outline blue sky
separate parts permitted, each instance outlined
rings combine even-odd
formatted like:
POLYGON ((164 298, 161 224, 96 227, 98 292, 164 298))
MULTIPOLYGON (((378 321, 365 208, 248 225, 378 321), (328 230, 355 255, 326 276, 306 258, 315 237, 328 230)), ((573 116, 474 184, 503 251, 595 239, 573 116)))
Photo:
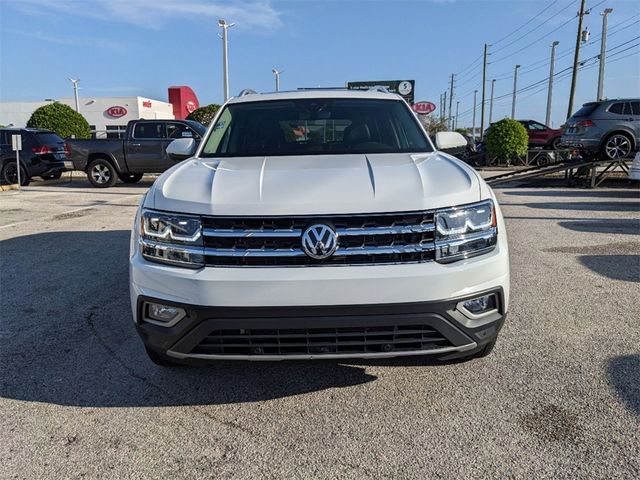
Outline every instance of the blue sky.
MULTIPOLYGON (((495 103, 494 119, 510 114, 513 65, 522 64, 519 87, 530 85, 547 77, 551 40, 560 40, 556 73, 571 65, 576 31, 579 0, 526 0, 316 1, 309 0, 221 2, 210 0, 0 0, 0 97, 3 101, 69 97, 72 92, 67 76, 81 78, 82 96, 117 96, 140 95, 166 101, 168 85, 191 85, 203 104, 222 101, 221 44, 217 19, 224 18, 238 25, 229 31, 230 79, 232 95, 244 88, 270 92, 274 87, 272 67, 282 68, 281 89, 342 85, 349 80, 416 79, 416 100, 429 100, 437 104, 452 72, 458 72, 456 101, 460 101, 460 125, 470 125, 473 91, 481 86, 480 58, 484 42, 492 43, 488 79, 496 78, 496 96, 508 95, 495 103)), ((599 54, 600 12, 610 6, 608 48, 612 48, 604 92, 610 97, 640 96, 640 9, 640 0, 588 0, 586 6, 594 9, 584 22, 591 32, 592 44, 584 46, 582 59, 599 54)), ((519 95, 517 117, 544 120, 546 101, 545 83, 519 95)), ((575 105, 595 98, 598 69, 589 63, 579 76, 575 105)), ((558 126, 565 118, 570 79, 560 74, 554 88, 553 123, 558 126)))

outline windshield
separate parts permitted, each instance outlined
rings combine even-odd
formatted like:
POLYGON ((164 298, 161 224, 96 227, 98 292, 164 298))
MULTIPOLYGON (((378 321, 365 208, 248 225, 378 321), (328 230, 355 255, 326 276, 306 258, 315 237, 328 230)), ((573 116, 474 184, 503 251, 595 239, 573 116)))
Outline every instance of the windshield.
POLYGON ((400 100, 340 99, 310 99, 280 100, 229 104, 220 115, 206 143, 201 157, 309 155, 363 153, 432 152, 432 148, 409 108, 400 100))
POLYGON ((596 103, 590 103, 583 105, 577 112, 573 114, 573 117, 586 117, 588 116, 594 111, 598 104, 596 103))

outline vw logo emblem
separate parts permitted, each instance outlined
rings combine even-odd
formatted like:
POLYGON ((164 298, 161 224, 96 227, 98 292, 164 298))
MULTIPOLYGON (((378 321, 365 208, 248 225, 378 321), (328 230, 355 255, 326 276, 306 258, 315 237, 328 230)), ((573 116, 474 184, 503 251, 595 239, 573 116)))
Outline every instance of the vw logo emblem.
POLYGON ((301 238, 302 248, 306 255, 317 260, 322 260, 327 258, 334 254, 338 245, 338 234, 330 227, 323 224, 315 224, 306 229, 303 233, 301 238))

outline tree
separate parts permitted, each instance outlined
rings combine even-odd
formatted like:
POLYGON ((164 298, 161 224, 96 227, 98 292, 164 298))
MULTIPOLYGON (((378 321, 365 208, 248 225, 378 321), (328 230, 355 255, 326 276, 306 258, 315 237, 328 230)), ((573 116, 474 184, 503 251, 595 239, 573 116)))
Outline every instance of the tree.
POLYGON ((456 128, 455 131, 465 136, 469 135, 469 129, 467 128, 456 128))
POLYGON ((211 122, 215 116, 221 105, 215 104, 211 104, 197 109, 188 115, 187 119, 197 121, 203 125, 208 126, 211 122))
POLYGON ((68 138, 74 136, 77 138, 90 138, 91 133, 89 124, 83 116, 67 105, 55 102, 40 107, 34 111, 27 123, 26 126, 30 128, 38 128, 51 130, 63 138, 68 138))
POLYGON ((438 116, 433 115, 429 114, 430 115, 418 115, 420 123, 424 126, 427 131, 429 135, 434 135, 438 132, 448 130, 445 122, 438 116))
POLYGON ((505 118, 491 125, 486 136, 486 145, 488 153, 494 156, 501 160, 510 160, 515 157, 520 157, 526 154, 528 149, 528 135, 526 130, 520 122, 511 119, 505 118))

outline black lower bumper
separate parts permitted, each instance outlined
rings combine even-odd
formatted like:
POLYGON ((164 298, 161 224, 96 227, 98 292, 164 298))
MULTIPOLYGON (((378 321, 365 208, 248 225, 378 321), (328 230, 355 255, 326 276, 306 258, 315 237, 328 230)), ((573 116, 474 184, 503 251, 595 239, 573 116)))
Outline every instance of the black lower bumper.
POLYGON ((416 355, 429 355, 450 359, 469 355, 481 349, 496 338, 505 320, 503 294, 501 288, 447 301, 392 304, 322 306, 254 307, 205 307, 181 304, 144 297, 138 299, 136 325, 139 333, 148 348, 178 359, 199 361, 224 359, 265 360, 328 358, 377 358, 416 355), (166 327, 144 321, 144 302, 155 302, 183 308, 188 314, 174 326, 166 327), (497 311, 477 319, 470 319, 455 307, 462 301, 488 293, 495 293, 498 299, 497 311))

